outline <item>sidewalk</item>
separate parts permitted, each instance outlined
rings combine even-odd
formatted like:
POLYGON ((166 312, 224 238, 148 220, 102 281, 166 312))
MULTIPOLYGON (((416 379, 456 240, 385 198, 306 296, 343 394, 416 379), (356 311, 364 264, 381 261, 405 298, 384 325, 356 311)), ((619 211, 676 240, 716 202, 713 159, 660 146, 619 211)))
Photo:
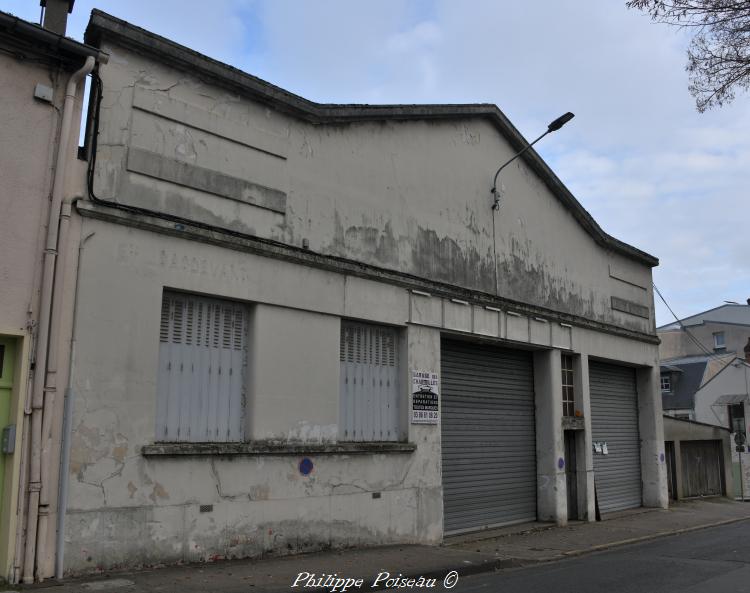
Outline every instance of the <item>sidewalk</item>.
MULTIPOLYGON (((340 577, 365 580, 361 590, 350 586, 349 591, 375 590, 372 585, 379 573, 388 572, 392 577, 405 576, 436 578, 438 587, 427 590, 440 591, 443 578, 452 570, 462 575, 551 561, 630 543, 738 521, 750 519, 750 505, 718 498, 677 504, 668 510, 639 509, 618 514, 598 523, 577 522, 562 528, 546 524, 534 523, 447 539, 442 547, 406 545, 310 554, 299 556, 181 566, 127 573, 123 572, 58 582, 52 581, 15 590, 57 593, 82 593, 91 592, 114 593, 273 593, 285 591, 313 591, 316 587, 290 588, 301 572, 315 573, 316 578, 336 573, 340 577)), ((378 584, 384 588, 382 579, 378 584)))

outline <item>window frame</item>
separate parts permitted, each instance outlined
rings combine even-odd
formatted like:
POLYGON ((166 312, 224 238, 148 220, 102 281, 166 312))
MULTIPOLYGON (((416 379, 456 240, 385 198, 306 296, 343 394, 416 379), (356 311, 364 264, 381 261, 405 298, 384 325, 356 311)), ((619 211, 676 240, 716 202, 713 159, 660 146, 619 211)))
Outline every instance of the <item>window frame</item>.
POLYGON ((660 388, 662 393, 672 393, 672 385, 671 376, 668 372, 660 375, 660 388))
POLYGON ((719 331, 712 334, 714 342, 714 350, 726 350, 726 339, 724 331, 719 331), (718 342, 720 338, 721 343, 718 342))
POLYGON ((739 403, 729 404, 727 407, 728 425, 732 433, 740 432, 745 434, 747 429, 745 409, 744 401, 739 403), (738 431, 734 421, 742 419, 742 425, 738 431), (739 410, 738 409, 742 411, 741 415, 735 415, 735 410, 739 410))
POLYGON ((573 355, 567 354, 561 354, 561 381, 562 395, 563 417, 575 417, 575 382, 574 359, 573 355))

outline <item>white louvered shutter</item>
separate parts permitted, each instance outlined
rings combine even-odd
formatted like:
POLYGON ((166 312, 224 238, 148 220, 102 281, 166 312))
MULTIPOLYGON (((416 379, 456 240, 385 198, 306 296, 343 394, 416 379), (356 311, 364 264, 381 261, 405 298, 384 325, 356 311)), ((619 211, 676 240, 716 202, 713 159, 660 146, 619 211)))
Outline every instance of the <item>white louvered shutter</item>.
POLYGON ((233 302, 165 291, 163 296, 160 333, 159 373, 157 391, 156 435, 158 441, 208 442, 243 440, 248 315, 246 306, 233 302))
POLYGON ((342 321, 340 349, 340 399, 339 438, 343 441, 397 441, 400 437, 399 427, 398 382, 398 343, 396 330, 388 327, 342 321))

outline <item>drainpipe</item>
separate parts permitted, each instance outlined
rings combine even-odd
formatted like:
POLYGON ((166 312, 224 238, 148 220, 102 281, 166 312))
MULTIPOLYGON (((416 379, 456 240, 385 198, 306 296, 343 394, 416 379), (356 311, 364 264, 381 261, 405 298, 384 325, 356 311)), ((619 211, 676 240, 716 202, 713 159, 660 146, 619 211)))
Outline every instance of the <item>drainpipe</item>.
POLYGON ((72 433, 72 422, 74 398, 73 381, 76 347, 76 327, 78 308, 77 290, 79 283, 82 254, 85 244, 96 234, 92 232, 80 241, 78 251, 75 286, 73 300, 73 313, 68 374, 68 381, 64 397, 63 427, 61 441, 60 473, 58 495, 55 567, 55 579, 62 579, 64 570, 64 541, 65 519, 68 496, 68 476, 70 464, 70 453, 72 433))
MULTIPOLYGON (((55 284, 55 273, 58 250, 59 227, 68 161, 72 159, 68 151, 76 93, 79 82, 94 69, 95 57, 88 56, 82 68, 72 74, 67 85, 63 109, 61 128, 58 141, 55 171, 43 263, 40 304, 35 364, 35 377, 31 403, 31 443, 28 491, 29 495, 23 577, 23 583, 34 583, 34 567, 43 560, 47 526, 49 490, 45 463, 48 467, 48 451, 43 455, 44 424, 50 430, 52 419, 52 407, 56 388, 57 344, 49 341, 53 313, 59 314, 59 305, 56 312, 52 311, 53 295, 58 302, 63 269, 55 284)), ((56 335, 59 327, 54 327, 56 335)))

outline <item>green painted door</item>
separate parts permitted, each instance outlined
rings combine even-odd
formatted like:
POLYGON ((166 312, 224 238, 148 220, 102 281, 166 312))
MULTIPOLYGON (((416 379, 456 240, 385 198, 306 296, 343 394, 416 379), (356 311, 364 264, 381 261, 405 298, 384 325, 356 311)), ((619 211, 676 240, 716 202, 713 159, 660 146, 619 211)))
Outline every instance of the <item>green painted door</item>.
MULTIPOLYGON (((10 423, 10 416, 11 400, 13 384, 13 375, 15 364, 15 339, 3 337, 0 337, 0 430, 10 423)), ((6 459, 8 455, 0 453, 0 501, 3 500, 3 488, 4 484, 6 459)))

